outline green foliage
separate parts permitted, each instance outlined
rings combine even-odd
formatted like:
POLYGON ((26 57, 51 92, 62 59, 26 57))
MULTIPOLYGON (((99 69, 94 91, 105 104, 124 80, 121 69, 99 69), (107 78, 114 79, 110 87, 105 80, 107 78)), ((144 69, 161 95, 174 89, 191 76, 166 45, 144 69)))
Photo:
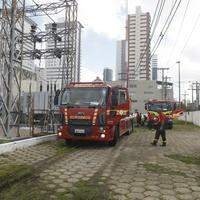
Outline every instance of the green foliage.
POLYGON ((22 165, 6 164, 2 164, 4 165, 0 165, 0 188, 1 188, 12 183, 17 181, 21 179, 22 178, 30 176, 32 173, 32 167, 27 165, 22 165))
POLYGON ((148 171, 152 172, 153 173, 162 174, 175 175, 186 176, 186 174, 179 171, 175 171, 171 169, 158 165, 159 164, 146 163, 145 165, 144 163, 144 168, 148 171))
MULTIPOLYGON (((71 193, 73 197, 72 199, 75 200, 112 200, 111 195, 108 190, 107 191, 106 185, 98 185, 98 183, 97 182, 81 181, 77 183, 76 183, 74 187, 70 193, 71 193)), ((62 193, 64 194, 58 196, 58 199, 62 200, 66 199, 65 196, 66 193, 62 193)))
POLYGON ((174 154, 170 155, 165 155, 168 157, 172 159, 181 161, 187 164, 191 164, 200 165, 200 157, 190 156, 185 156, 177 154, 174 154))
POLYGON ((30 200, 28 199, 35 200, 48 200, 50 195, 51 194, 46 193, 42 193, 40 192, 44 187, 45 186, 38 182, 36 178, 34 178, 27 181, 22 181, 22 180, 14 184, 13 184, 9 187, 3 188, 5 189, 0 192, 0 199, 4 200, 10 200, 14 199, 19 200, 30 200))
POLYGON ((67 153, 70 153, 76 150, 76 147, 72 145, 65 145, 67 144, 63 141, 61 141, 57 143, 56 146, 57 154, 61 154, 60 155, 67 153))
POLYGON ((2 144, 10 142, 9 140, 0 139, 0 144, 2 144))
POLYGON ((190 122, 186 122, 181 120, 176 120, 178 119, 174 120, 174 127, 172 131, 174 130, 177 131, 184 131, 182 130, 187 131, 191 131, 189 132, 194 131, 200 132, 200 127, 195 125, 194 124, 190 122))

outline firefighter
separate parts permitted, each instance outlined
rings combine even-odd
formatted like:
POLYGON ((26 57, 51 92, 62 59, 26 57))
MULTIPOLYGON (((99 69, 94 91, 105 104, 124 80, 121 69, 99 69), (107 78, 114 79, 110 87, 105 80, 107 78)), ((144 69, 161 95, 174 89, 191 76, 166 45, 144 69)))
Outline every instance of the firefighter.
POLYGON ((159 113, 158 118, 158 123, 156 125, 156 131, 154 139, 152 143, 150 143, 154 146, 156 146, 158 141, 160 137, 161 134, 162 140, 162 145, 160 146, 164 146, 162 147, 166 146, 166 139, 165 124, 165 118, 166 118, 164 114, 163 115, 162 111, 157 112, 159 113))
POLYGON ((136 118, 137 126, 138 128, 141 124, 141 116, 139 112, 137 111, 136 114, 136 118))

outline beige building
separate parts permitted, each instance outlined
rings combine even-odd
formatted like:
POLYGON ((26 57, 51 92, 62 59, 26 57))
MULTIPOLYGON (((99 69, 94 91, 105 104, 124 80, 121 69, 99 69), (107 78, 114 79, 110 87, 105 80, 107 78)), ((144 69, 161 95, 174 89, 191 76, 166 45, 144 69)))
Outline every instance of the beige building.
POLYGON ((128 51, 128 68, 129 80, 150 80, 151 73, 150 72, 150 15, 148 12, 144 13, 141 11, 141 7, 137 6, 139 7, 136 7, 136 13, 134 14, 128 15, 127 28, 128 51))
MULTIPOLYGON (((134 80, 129 82, 129 95, 131 99, 132 103, 131 109, 132 107, 132 112, 135 112, 136 110, 142 113, 145 113, 145 102, 146 104, 149 100, 158 99, 162 99, 162 82, 150 80, 134 80)), ((173 100, 173 84, 171 83, 167 83, 167 87, 163 90, 166 94, 166 99, 171 100, 173 100)), ((113 86, 119 86, 126 87, 126 82, 124 81, 114 81, 110 83, 113 86)))

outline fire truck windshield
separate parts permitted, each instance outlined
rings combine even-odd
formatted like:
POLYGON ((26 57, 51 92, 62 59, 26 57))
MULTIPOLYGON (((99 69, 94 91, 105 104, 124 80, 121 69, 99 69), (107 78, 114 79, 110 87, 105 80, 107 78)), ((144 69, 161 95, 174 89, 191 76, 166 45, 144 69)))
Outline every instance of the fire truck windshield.
POLYGON ((162 102, 157 102, 155 103, 150 103, 148 106, 148 110, 151 111, 160 111, 158 110, 165 111, 171 111, 172 109, 172 107, 170 103, 162 102))
POLYGON ((97 107, 101 106, 102 107, 106 106, 106 102, 107 90, 106 88, 69 88, 65 89, 62 95, 61 102, 62 105, 65 105, 71 107, 97 107))

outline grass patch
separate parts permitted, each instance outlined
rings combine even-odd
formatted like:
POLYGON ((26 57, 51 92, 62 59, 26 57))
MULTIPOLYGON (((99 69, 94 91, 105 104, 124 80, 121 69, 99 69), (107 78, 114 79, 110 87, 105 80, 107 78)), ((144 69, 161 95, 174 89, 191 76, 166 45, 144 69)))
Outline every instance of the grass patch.
MULTIPOLYGON (((111 200, 113 199, 111 193, 110 193, 105 185, 100 185, 96 182, 90 181, 80 181, 74 185, 74 189, 65 193, 63 193, 57 196, 57 199, 61 200, 65 200, 66 198, 67 197, 64 195, 70 194, 72 195, 71 200, 111 200)), ((67 198, 67 199, 71 199, 69 198, 67 198)))
POLYGON ((153 172, 151 173, 164 174, 173 175, 186 176, 186 174, 182 172, 178 171, 175 171, 165 167, 163 167, 157 164, 146 163, 145 165, 144 163, 144 168, 148 171, 153 172))
POLYGON ((187 131, 196 131, 200 132, 200 127, 193 124, 194 123, 188 122, 187 122, 180 120, 175 119, 174 122, 174 126, 173 130, 178 131, 184 131, 182 130, 187 131))
POLYGON ((38 182, 37 179, 31 179, 28 181, 21 181, 14 184, 9 187, 4 188, 1 192, 0 190, 0 199, 5 200, 10 199, 28 200, 28 199, 39 200, 48 200, 50 195, 50 193, 46 193, 44 194, 40 192, 44 187, 44 185, 38 182))
POLYGON ((65 145, 67 144, 63 141, 59 141, 56 145, 57 154, 60 155, 67 153, 71 153, 71 152, 75 151, 76 147, 77 146, 69 145, 65 145))
POLYGON ((12 141, 0 139, 0 144, 8 143, 12 141))
POLYGON ((2 164, 4 165, 0 165, 0 188, 5 187, 5 186, 17 181, 25 177, 31 176, 33 172, 32 167, 27 165, 22 165, 6 164, 2 164))
POLYGON ((192 164, 199 165, 200 167, 200 157, 189 156, 185 156, 177 154, 173 154, 171 155, 165 155, 168 157, 172 159, 181 161, 187 164, 192 164))

